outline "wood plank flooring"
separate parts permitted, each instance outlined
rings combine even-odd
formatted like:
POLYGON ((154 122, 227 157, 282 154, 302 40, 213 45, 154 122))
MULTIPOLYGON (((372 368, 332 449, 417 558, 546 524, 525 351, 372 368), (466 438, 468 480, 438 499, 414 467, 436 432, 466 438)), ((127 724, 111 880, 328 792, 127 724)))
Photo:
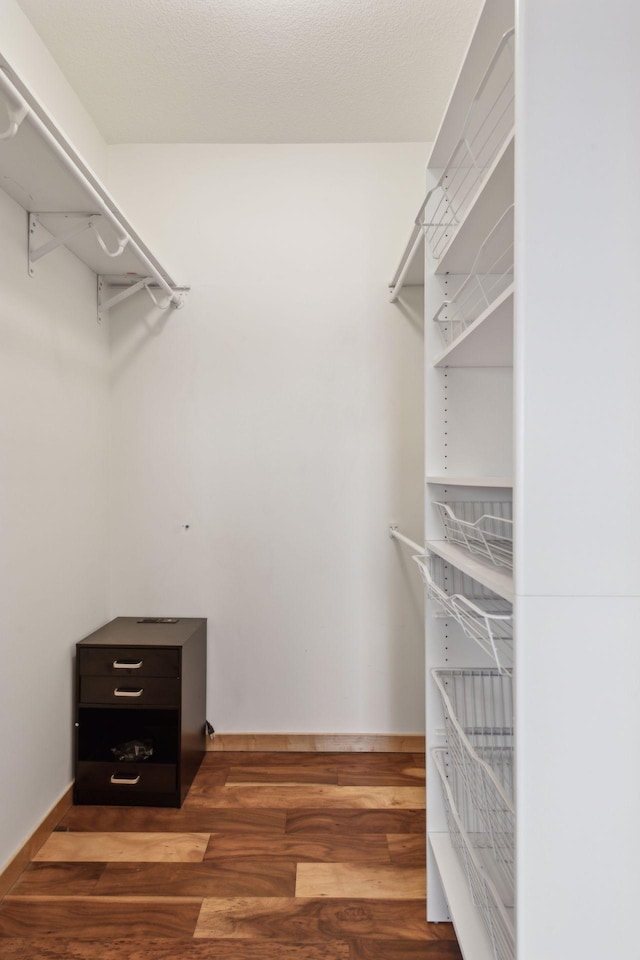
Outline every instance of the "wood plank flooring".
POLYGON ((182 810, 92 806, 72 807, 0 904, 0 959, 9 960, 205 960, 462 960, 451 925, 425 923, 425 874, 424 755, 412 753, 355 753, 343 754, 208 752, 182 810))

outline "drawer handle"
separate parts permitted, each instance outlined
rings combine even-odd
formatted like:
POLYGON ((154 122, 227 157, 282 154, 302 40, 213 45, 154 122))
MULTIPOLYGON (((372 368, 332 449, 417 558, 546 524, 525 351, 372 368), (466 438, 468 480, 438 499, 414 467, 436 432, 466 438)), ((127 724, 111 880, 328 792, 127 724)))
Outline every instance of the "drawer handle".
POLYGON ((126 778, 115 774, 110 777, 111 784, 120 785, 135 785, 140 781, 140 777, 139 773, 135 778, 126 778))
POLYGON ((117 697, 125 697, 136 698, 140 697, 143 693, 143 687, 136 690, 126 690, 116 687, 114 690, 114 695, 117 697))
POLYGON ((113 660, 113 668, 118 669, 137 669, 142 668, 143 660, 135 661, 129 661, 113 660))

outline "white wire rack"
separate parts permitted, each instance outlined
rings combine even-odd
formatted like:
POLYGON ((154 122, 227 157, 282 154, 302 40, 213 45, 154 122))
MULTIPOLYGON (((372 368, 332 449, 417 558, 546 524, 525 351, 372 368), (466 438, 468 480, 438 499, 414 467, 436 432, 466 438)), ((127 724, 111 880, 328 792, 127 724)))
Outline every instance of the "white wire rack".
POLYGON ((446 539, 465 548, 472 554, 478 555, 488 560, 495 565, 509 568, 513 568, 513 526, 511 502, 480 502, 476 501, 454 502, 434 501, 442 520, 446 539))
POLYGON ((438 325, 445 344, 450 345, 504 293, 513 282, 514 248, 514 207, 512 203, 499 218, 479 248, 470 273, 450 300, 443 302, 433 318, 438 325))
POLYGON ((441 616, 453 618, 458 622, 466 636, 479 645, 483 651, 493 658, 501 674, 511 668, 513 663, 513 613, 511 604, 457 569, 436 555, 419 555, 413 557, 420 571, 427 594, 434 603, 441 616))
POLYGON ((462 670, 433 670, 432 675, 442 699, 449 754, 454 768, 459 791, 456 795, 458 807, 473 817, 474 843, 491 854, 495 881, 500 883, 502 901, 508 905, 513 904, 514 878, 514 832, 515 820, 513 798, 513 709, 511 676, 492 669, 466 669, 462 670))
POLYGON ((483 846, 479 843, 474 814, 469 811, 462 794, 462 807, 457 803, 460 792, 459 779, 454 769, 447 764, 447 749, 434 749, 432 755, 441 781, 450 838, 465 871, 473 901, 479 912, 491 942, 494 960, 515 960, 515 943, 513 909, 505 905, 499 879, 494 879, 492 862, 486 858, 483 846))
POLYGON ((418 213, 416 224, 422 228, 434 258, 439 259, 450 240, 513 127, 514 119, 514 29, 503 34, 470 105, 460 137, 435 187, 430 190, 418 213))

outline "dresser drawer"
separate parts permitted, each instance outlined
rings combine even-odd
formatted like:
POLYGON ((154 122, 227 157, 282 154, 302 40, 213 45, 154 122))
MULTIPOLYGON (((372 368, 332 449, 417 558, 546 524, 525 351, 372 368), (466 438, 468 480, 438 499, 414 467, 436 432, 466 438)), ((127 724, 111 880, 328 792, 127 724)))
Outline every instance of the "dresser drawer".
POLYGON ((180 658, 178 649, 144 648, 128 647, 78 648, 78 669, 81 676, 146 677, 178 677, 180 673, 180 658))
MULTIPOLYGON (((167 792, 175 791, 177 783, 177 768, 175 764, 161 764, 100 762, 82 761, 77 763, 75 787, 77 791, 99 791, 111 796, 126 800, 128 798, 134 805, 138 796, 152 791, 167 792)), ((105 798, 103 802, 108 803, 109 799, 105 798)))
POLYGON ((178 707, 180 703, 180 680, 171 678, 139 677, 122 677, 80 676, 80 704, 108 704, 123 707, 148 706, 178 707))

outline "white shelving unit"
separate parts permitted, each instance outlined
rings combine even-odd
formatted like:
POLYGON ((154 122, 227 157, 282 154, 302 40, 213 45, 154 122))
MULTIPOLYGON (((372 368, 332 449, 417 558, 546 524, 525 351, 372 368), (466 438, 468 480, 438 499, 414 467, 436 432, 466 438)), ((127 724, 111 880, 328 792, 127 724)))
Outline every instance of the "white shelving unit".
MULTIPOLYGON (((443 604, 431 590, 426 623, 428 870, 428 918, 435 921, 453 918, 465 960, 473 960, 486 955, 495 960, 513 960, 513 894, 486 874, 481 850, 467 851, 462 837, 475 843, 477 813, 470 801, 456 811, 454 779, 442 785, 441 777, 454 777, 451 729, 434 677, 453 666, 465 670, 498 667, 500 673, 511 670, 518 640, 512 626, 514 583, 510 560, 513 441, 513 335, 515 288, 513 280, 513 229, 515 134, 512 114, 492 159, 453 234, 438 256, 432 256, 427 243, 425 266, 426 517, 426 550, 438 561, 442 579, 448 586, 465 577, 477 585, 470 595, 496 597, 493 608, 508 616, 508 632, 497 631, 501 646, 495 640, 490 619, 475 621, 450 600, 451 616, 442 616, 443 604), (451 848, 443 836, 452 829, 452 846, 463 868, 481 930, 469 938, 467 911, 460 911, 459 879, 451 863, 451 848), (490 549, 477 554, 473 523, 484 513, 510 519, 495 522, 497 555, 490 549), (475 288, 481 293, 482 309, 473 308, 468 321, 462 303, 475 288), (496 928, 487 925, 487 916, 502 918, 496 928), (482 915, 482 904, 487 897, 491 904, 482 915), (442 727, 449 732, 443 744, 442 727), (498 237, 498 252, 491 251, 498 237), (461 526, 451 518, 461 517, 461 526)), ((488 0, 483 10, 450 104, 427 166, 428 186, 441 178, 440 159, 447 151, 440 138, 455 139, 454 127, 463 113, 468 116, 474 92, 496 65, 496 49, 512 59, 504 74, 513 98, 513 0, 488 0)), ((482 609, 481 598, 471 601, 482 609)))
POLYGON ((426 610, 427 730, 428 917, 432 922, 452 918, 465 960, 594 960, 637 953, 637 866, 640 856, 637 802, 640 767, 639 676, 640 569, 637 494, 640 460, 638 437, 640 330, 635 313, 640 297, 640 209, 635 161, 640 153, 640 116, 633 98, 640 85, 640 7, 625 0, 552 5, 533 0, 486 0, 428 164, 428 191, 438 182, 458 139, 483 70, 517 13, 514 137, 508 139, 445 249, 434 257, 425 244, 426 552, 513 604, 515 863, 515 919, 510 902, 501 902, 497 911, 515 931, 492 941, 478 907, 486 872, 480 855, 474 879, 465 870, 463 817, 451 833, 446 816, 454 794, 444 709, 431 671, 489 669, 492 663, 433 596, 426 610), (515 209, 513 281, 449 343, 444 344, 433 315, 460 292, 483 239, 510 203, 515 209), (514 573, 493 567, 444 539, 432 502, 510 498, 514 505, 514 573), (584 523, 593 504, 609 494, 616 504, 615 515, 584 523), (607 203, 597 206, 598 184, 615 185, 607 203))
MULTIPOLYGON (((485 884, 483 851, 475 848, 478 837, 474 810, 453 790, 453 745, 442 732, 452 730, 435 679, 450 668, 494 672, 499 679, 511 672, 516 644, 513 629, 514 580, 511 568, 513 461, 513 369, 515 285, 513 281, 515 137, 513 107, 514 0, 487 0, 427 165, 427 198, 417 218, 426 236, 422 245, 414 228, 392 285, 392 299, 402 295, 402 284, 413 280, 424 284, 425 310, 426 483, 425 552, 419 563, 427 594, 426 653, 427 712, 428 920, 453 920, 465 960, 513 960, 513 893, 489 877, 485 884), (484 169, 467 173, 472 164, 466 145, 488 125, 501 132, 493 136, 484 169), (447 190, 465 194, 463 207, 456 211, 447 190), (496 901, 483 916, 478 903, 486 896, 496 901), (486 919, 494 914, 502 919, 495 930, 486 919), (418 271, 414 260, 423 252, 424 273, 418 271), (481 100, 490 91, 499 106, 481 100), (487 543, 480 528, 491 531, 487 543), (496 520, 479 519, 487 513, 496 520)), ((513 850, 513 816, 507 845, 513 850)), ((513 888, 513 857, 509 872, 513 888)))
POLYGON ((29 213, 25 234, 25 268, 33 278, 37 277, 38 261, 46 256, 55 255, 58 247, 65 247, 98 275, 97 296, 97 313, 99 321, 110 307, 144 289, 155 305, 164 309, 182 306, 187 287, 180 285, 144 243, 113 199, 10 65, 0 57, 0 99, 3 115, 8 117, 7 127, 0 131, 0 187, 29 213))

